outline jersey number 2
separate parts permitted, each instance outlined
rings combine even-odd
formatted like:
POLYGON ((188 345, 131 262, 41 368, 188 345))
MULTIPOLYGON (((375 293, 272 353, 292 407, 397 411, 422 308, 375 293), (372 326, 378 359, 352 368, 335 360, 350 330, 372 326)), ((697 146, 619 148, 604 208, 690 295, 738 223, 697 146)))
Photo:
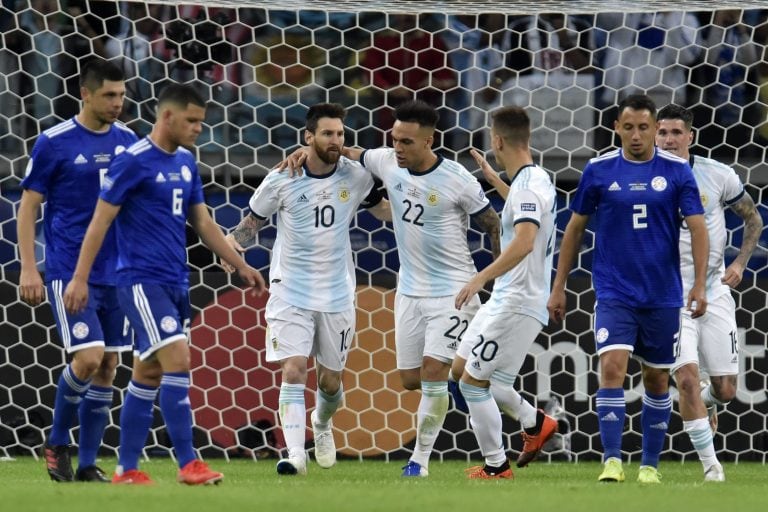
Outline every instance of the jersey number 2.
POLYGON ((633 229, 647 229, 647 204, 634 204, 633 207, 633 229))

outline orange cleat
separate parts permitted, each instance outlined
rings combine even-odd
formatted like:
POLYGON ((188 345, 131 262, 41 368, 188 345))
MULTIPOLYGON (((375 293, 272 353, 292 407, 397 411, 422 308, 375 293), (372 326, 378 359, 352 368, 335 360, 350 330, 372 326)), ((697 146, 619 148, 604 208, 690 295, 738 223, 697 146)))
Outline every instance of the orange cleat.
POLYGON ((524 467, 537 458, 541 450, 545 444, 558 430, 558 422, 554 418, 543 413, 543 411, 539 410, 544 417, 541 428, 538 433, 534 435, 530 435, 524 432, 521 434, 524 442, 523 450, 518 457, 516 463, 517 467, 524 467))
POLYGON ((205 462, 196 459, 187 464, 179 470, 177 477, 178 482, 190 485, 211 485, 220 483, 224 477, 222 473, 211 470, 205 462))
POLYGON ((506 466, 507 468, 497 472, 482 466, 476 466, 468 468, 465 471, 468 479, 514 479, 514 475, 512 470, 506 463, 502 468, 506 466))
POLYGON ((148 474, 142 471, 135 469, 126 471, 119 475, 115 474, 112 479, 111 484, 137 485, 150 485, 154 484, 148 474))

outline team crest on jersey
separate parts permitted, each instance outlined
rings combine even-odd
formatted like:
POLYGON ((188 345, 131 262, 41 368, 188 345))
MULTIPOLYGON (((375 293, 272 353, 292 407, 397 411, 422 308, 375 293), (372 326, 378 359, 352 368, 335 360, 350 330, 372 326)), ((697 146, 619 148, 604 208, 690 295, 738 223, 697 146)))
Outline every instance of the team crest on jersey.
POLYGON ((708 203, 708 196, 705 194, 701 194, 700 198, 703 206, 706 207, 708 203))
POLYGON ((171 333, 177 330, 178 324, 175 318, 170 316, 166 316, 161 319, 160 326, 163 331, 167 333, 171 333))
POLYGON ((602 343, 606 341, 609 336, 609 330, 603 327, 598 330, 596 334, 596 340, 598 343, 602 343))
POLYGON ((125 146, 121 145, 119 145, 115 147, 114 152, 115 155, 118 155, 125 151, 125 146))
POLYGON ((654 177, 651 183, 653 190, 660 192, 667 188, 667 181, 663 176, 654 177))
POLYGON ((89 333, 89 328, 87 324, 83 322, 76 322, 72 328, 72 333, 75 338, 81 340, 87 337, 89 333))
POLYGON ((431 206, 435 206, 437 205, 439 200, 439 196, 437 191, 433 189, 428 192, 427 197, 427 203, 431 206))
POLYGON ((192 174, 191 171, 188 166, 184 165, 181 168, 181 173, 182 179, 186 182, 190 182, 192 178, 192 174))
POLYGON ((347 202, 350 198, 350 192, 348 188, 344 187, 345 188, 341 188, 338 192, 338 195, 339 201, 343 202, 341 203, 347 202))

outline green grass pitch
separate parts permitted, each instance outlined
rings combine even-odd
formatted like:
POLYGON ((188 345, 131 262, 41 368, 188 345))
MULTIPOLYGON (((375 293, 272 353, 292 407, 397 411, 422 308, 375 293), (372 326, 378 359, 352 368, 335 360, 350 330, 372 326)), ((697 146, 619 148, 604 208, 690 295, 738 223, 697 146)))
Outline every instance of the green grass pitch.
MULTIPOLYGON (((453 512, 508 511, 619 512, 642 511, 696 512, 703 511, 731 512, 764 510, 768 488, 768 467, 755 463, 725 464, 727 482, 704 484, 699 462, 662 461, 660 468, 663 477, 661 485, 645 486, 636 483, 638 464, 625 464, 626 482, 619 484, 601 484, 596 481, 601 466, 596 463, 534 463, 524 469, 515 469, 515 481, 467 481, 463 471, 469 464, 455 461, 430 463, 430 477, 423 479, 405 479, 400 476, 402 462, 364 461, 340 461, 333 469, 323 470, 312 461, 306 477, 280 477, 275 472, 275 461, 209 460, 210 466, 225 473, 225 480, 220 486, 188 487, 175 483, 176 467, 172 460, 159 458, 142 462, 142 469, 150 473, 156 484, 149 487, 118 486, 80 483, 60 484, 49 481, 42 460, 19 456, 16 460, 0 462, 0 510, 7 512, 147 512, 332 511, 422 511, 453 512)), ((99 464, 111 473, 115 464, 114 459, 104 459, 99 464)))

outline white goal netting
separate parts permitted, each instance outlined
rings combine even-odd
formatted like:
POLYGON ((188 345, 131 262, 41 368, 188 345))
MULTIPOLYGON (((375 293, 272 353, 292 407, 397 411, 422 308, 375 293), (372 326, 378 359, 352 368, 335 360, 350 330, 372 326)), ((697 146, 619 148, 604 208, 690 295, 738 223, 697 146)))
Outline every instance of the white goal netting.
MULTIPOLYGON (((31 309, 19 300, 15 212, 20 194, 19 183, 37 133, 78 112, 77 70, 94 54, 115 60, 127 71, 128 98, 123 120, 143 136, 153 121, 154 96, 167 80, 196 81, 211 99, 205 129, 198 146, 207 202, 220 226, 233 227, 267 170, 300 143, 307 106, 319 101, 337 101, 349 108, 347 143, 369 148, 386 144, 392 106, 415 95, 439 107, 438 151, 474 169, 468 148, 486 149, 487 112, 502 104, 526 105, 533 119, 535 158, 553 174, 559 193, 558 229, 562 230, 568 217, 567 205, 586 160, 613 144, 612 127, 617 99, 635 89, 651 94, 661 106, 674 101, 694 109, 698 140, 693 152, 714 157, 736 168, 766 218, 768 111, 768 14, 759 2, 589 2, 349 1, 309 2, 212 2, 200 4, 48 0, 3 0, 0 10, 0 237, 0 456, 36 453, 51 422, 55 384, 65 362, 48 304, 31 309)), ((189 253, 192 281, 193 402, 197 446, 208 456, 273 458, 283 446, 277 423, 279 370, 264 361, 264 300, 254 300, 232 285, 197 239, 190 237, 189 253)), ((344 377, 345 403, 333 423, 339 453, 349 457, 400 458, 413 443, 418 392, 403 391, 395 365, 392 309, 398 256, 391 228, 362 211, 351 229, 358 274, 358 336, 344 377)), ((517 383, 528 398, 557 412, 562 431, 547 455, 579 461, 598 457, 600 445, 592 397, 598 385, 590 321, 595 296, 590 287, 591 237, 586 238, 578 271, 569 284, 572 311, 564 325, 546 329, 535 344, 517 383)), ((768 416, 768 302, 768 254, 762 242, 734 295, 737 300, 741 365, 738 397, 721 413, 716 445, 722 460, 765 460, 768 416)), ((480 457, 466 414, 451 409, 436 447, 437 458, 480 457)), ((639 420, 641 382, 637 366, 631 368, 625 450, 632 459, 640 453, 639 420)), ((690 443, 674 414, 665 456, 696 460, 690 443)), ((117 394, 104 452, 116 451, 121 394, 130 374, 126 364, 118 371, 117 394)), ((266 273, 275 229, 273 225, 260 232, 260 247, 248 253, 248 260, 266 273)), ((146 449, 149 456, 170 454, 159 413, 146 449)), ((739 218, 729 215, 729 260, 735 256, 742 238, 739 218)), ((469 236, 478 266, 488 265, 491 254, 478 233, 469 236)), ((506 445, 513 453, 521 448, 518 424, 505 418, 506 445)), ((42 232, 40 228, 38 252, 42 271, 42 232)), ((503 202, 488 192, 498 212, 503 202)), ((307 392, 307 408, 313 407, 313 393, 307 392)))

